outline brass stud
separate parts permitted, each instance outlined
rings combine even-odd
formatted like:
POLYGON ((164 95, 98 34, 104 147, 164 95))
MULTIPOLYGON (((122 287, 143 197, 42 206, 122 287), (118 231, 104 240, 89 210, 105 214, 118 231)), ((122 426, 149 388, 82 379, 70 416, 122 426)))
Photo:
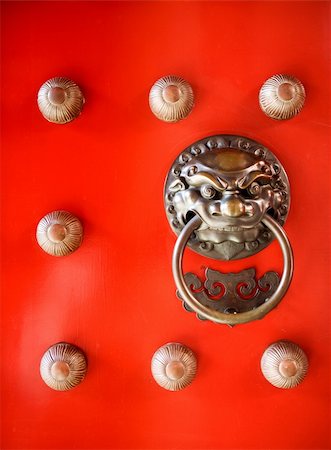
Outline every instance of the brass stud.
POLYGON ((85 99, 78 85, 73 81, 67 78, 61 77, 55 77, 45 82, 41 87, 38 93, 38 106, 44 118, 50 122, 58 124, 64 124, 71 121, 80 115, 85 99))
POLYGON ((197 369, 197 361, 193 351, 181 344, 177 343, 168 343, 157 350, 153 356, 151 364, 151 368, 152 374, 157 384, 167 390, 174 391, 182 390, 190 384, 195 377, 197 369))
POLYGON ((68 212, 60 210, 49 213, 42 218, 38 224, 36 234, 37 241, 41 248, 47 253, 53 256, 65 256, 77 250, 81 244, 83 236, 83 228, 81 222, 75 216, 68 212))
POLYGON ((300 112, 303 107, 305 100, 305 89, 301 82, 296 77, 289 75, 277 74, 268 79, 263 85, 259 94, 259 101, 262 111, 270 118, 278 120, 284 120, 291 119, 300 112))
POLYGON ((296 344, 289 341, 283 340, 271 344, 265 351, 261 360, 261 369, 264 376, 273 386, 285 389, 293 388, 300 384, 306 375, 308 370, 308 362, 307 357, 303 350, 296 344))
POLYGON ((159 79, 155 82, 150 91, 149 100, 150 107, 154 115, 159 119, 166 122, 177 122, 187 117, 194 105, 194 96, 193 91, 189 83, 182 78, 174 75, 170 75, 159 79))
POLYGON ((55 344, 46 351, 41 360, 40 367, 40 373, 43 380, 49 387, 55 390, 62 391, 69 390, 73 388, 83 381, 87 371, 87 362, 84 353, 76 346, 64 342, 55 344))

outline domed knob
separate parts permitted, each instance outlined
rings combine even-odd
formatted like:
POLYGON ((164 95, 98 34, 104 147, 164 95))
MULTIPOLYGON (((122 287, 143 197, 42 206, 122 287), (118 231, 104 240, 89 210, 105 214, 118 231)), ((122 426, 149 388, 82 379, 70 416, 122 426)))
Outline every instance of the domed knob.
POLYGON ((303 107, 305 100, 305 89, 301 82, 295 76, 279 74, 271 77, 263 84, 259 94, 259 101, 261 109, 268 117, 279 120, 285 120, 290 119, 299 113, 303 107))
POLYGON ((264 353, 261 360, 261 369, 264 376, 273 386, 286 389, 295 387, 302 382, 308 371, 308 362, 307 357, 302 349, 296 344, 286 340, 276 342, 269 346, 264 353))
POLYGON ((85 101, 84 97, 80 88, 75 82, 67 78, 61 77, 56 77, 46 81, 39 90, 38 95, 38 106, 44 118, 50 122, 60 124, 64 124, 73 120, 80 115, 85 101))
POLYGON ((81 244, 83 236, 83 228, 81 222, 75 216, 68 212, 60 210, 49 213, 42 218, 38 224, 36 234, 37 242, 45 252, 53 256, 65 256, 77 250, 81 244))
POLYGON ((159 79, 155 82, 150 91, 149 100, 150 107, 154 115, 159 119, 166 122, 176 122, 185 118, 191 111, 194 105, 194 98, 193 91, 190 85, 187 81, 180 77, 172 75, 170 75, 159 79))
POLYGON ((65 101, 67 97, 66 91, 63 87, 55 86, 51 88, 50 88, 48 92, 48 99, 52 105, 60 105, 65 102, 65 101))
POLYGON ((197 369, 197 361, 193 351, 181 344, 177 343, 169 343, 159 348, 152 357, 151 368, 152 374, 156 382, 162 387, 167 390, 176 391, 183 389, 191 383, 195 377, 197 369))
POLYGON ((40 367, 40 373, 43 380, 51 389, 63 391, 71 389, 79 384, 85 377, 87 369, 87 362, 84 353, 76 346, 66 343, 59 343, 52 346, 46 351, 41 360, 40 367))

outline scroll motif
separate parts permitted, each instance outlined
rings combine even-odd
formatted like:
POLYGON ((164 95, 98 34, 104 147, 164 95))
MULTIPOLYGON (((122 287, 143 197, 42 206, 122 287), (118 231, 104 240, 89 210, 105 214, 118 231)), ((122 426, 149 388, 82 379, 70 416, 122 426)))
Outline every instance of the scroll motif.
MULTIPOLYGON (((205 280, 203 283, 195 273, 187 273, 184 277, 187 285, 195 298, 203 305, 217 311, 222 313, 235 314, 249 311, 258 307, 267 301, 276 290, 279 283, 279 275, 274 271, 266 272, 258 281, 256 278, 256 273, 254 268, 249 268, 237 273, 224 273, 207 268, 205 272, 205 280)), ((183 304, 184 308, 190 312, 194 312, 184 301, 183 304)), ((202 320, 206 320, 198 314, 197 317, 202 320)), ((183 301, 182 299, 177 291, 178 298, 183 301)))

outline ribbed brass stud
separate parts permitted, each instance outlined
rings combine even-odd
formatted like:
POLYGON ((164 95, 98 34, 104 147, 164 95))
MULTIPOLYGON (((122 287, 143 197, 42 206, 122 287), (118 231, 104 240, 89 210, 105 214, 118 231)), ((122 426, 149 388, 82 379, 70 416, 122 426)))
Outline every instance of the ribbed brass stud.
POLYGON ((283 340, 271 344, 265 351, 261 360, 261 369, 264 376, 273 386, 285 389, 293 388, 302 382, 308 371, 308 362, 307 357, 303 350, 296 344, 289 341, 283 340))
POLYGON ((67 78, 61 77, 55 77, 45 82, 41 87, 38 93, 38 106, 45 119, 56 124, 64 124, 71 121, 80 115, 85 100, 81 90, 75 82, 67 78))
POLYGON ((190 384, 196 376, 197 366, 197 361, 193 352, 187 347, 178 343, 168 343, 157 350, 153 356, 151 364, 151 368, 152 374, 156 382, 162 387, 167 390, 174 391, 182 390, 190 384))
POLYGON ((301 82, 295 76, 281 74, 277 74, 268 79, 263 85, 259 94, 259 101, 262 111, 270 118, 278 120, 285 120, 293 118, 296 115, 302 110, 305 100, 305 89, 301 82))
POLYGON ((84 353, 77 347, 69 343, 61 342, 53 345, 46 351, 41 360, 40 367, 40 373, 43 380, 49 387, 55 390, 63 391, 68 390, 73 388, 83 381, 87 371, 87 362, 84 353))
POLYGON ((191 111, 194 105, 194 96, 193 91, 189 83, 182 78, 174 75, 170 75, 159 79, 154 84, 150 91, 149 100, 150 107, 154 115, 159 119, 166 122, 176 122, 185 118, 186 118, 191 111))
POLYGON ((37 241, 41 248, 47 253, 53 256, 65 256, 77 250, 81 244, 83 236, 83 228, 81 222, 75 216, 68 212, 60 210, 49 213, 42 218, 38 224, 36 234, 37 241))

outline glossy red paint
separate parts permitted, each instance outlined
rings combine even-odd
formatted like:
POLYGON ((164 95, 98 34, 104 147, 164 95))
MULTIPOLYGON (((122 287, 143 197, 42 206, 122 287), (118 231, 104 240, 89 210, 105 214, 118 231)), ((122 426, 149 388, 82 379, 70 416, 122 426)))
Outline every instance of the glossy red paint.
MULTIPOLYGON (((330 243, 326 235, 330 229, 330 2, 76 2, 2 2, 2 103, 3 185, 2 222, 3 238, 2 405, 3 449, 330 449, 330 243), (231 328, 200 322, 184 311, 176 297, 171 271, 171 254, 175 240, 163 211, 163 181, 173 160, 184 147, 200 138, 217 133, 243 134, 261 142, 274 152, 286 168, 292 187, 292 207, 285 227, 295 252, 295 274, 290 290, 278 308, 261 321, 231 328), (259 367, 262 352, 273 341, 285 338, 295 341, 307 352, 311 364, 308 376, 298 388, 288 391, 275 389, 264 380, 259 367), (40 379, 39 362, 46 348, 59 341, 72 342, 86 351, 90 367, 85 382, 70 392, 51 391, 40 379), (171 340, 184 343, 195 351, 200 364, 196 381, 185 390, 175 393, 162 390, 151 378, 150 359, 157 347, 171 340), (41 83, 53 76, 69 76, 81 86, 87 100, 82 115, 69 125, 48 124, 37 109, 36 96, 41 83), (295 74, 306 86, 307 100, 303 111, 293 120, 280 122, 265 118, 258 105, 258 89, 270 75, 281 72, 295 74), (71 256, 57 259, 46 254, 36 244, 35 229, 40 217, 54 209, 66 209, 77 215, 85 226, 83 246, 71 256), (151 84, 161 76, 173 73, 190 80, 196 95, 196 105, 190 117, 176 124, 166 124, 156 119, 149 110, 148 95, 151 84)), ((282 268, 281 253, 276 243, 257 256, 239 262, 225 263, 209 261, 187 251, 185 267, 201 273, 204 265, 229 271, 257 265, 259 272, 282 268)))

